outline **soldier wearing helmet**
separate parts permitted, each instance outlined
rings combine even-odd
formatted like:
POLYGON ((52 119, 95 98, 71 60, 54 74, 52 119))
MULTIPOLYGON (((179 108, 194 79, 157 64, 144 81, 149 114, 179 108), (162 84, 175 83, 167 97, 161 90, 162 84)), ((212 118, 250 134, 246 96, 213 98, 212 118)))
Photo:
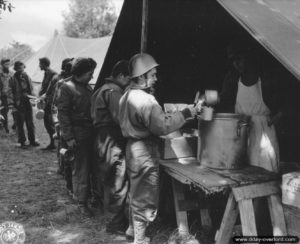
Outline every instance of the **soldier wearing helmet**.
POLYGON ((197 108, 190 105, 185 109, 171 114, 166 114, 151 93, 151 88, 157 81, 157 70, 158 64, 151 55, 144 53, 135 55, 130 59, 129 66, 131 79, 131 83, 122 97, 120 101, 119 118, 123 135, 128 139, 126 149, 126 165, 128 174, 130 181, 130 209, 132 213, 132 223, 126 231, 126 235, 130 236, 134 236, 134 244, 149 243, 149 241, 145 236, 145 232, 147 223, 155 219, 158 205, 159 172, 157 142, 158 136, 165 135, 177 130, 183 126, 188 119, 192 119, 197 112, 197 108))

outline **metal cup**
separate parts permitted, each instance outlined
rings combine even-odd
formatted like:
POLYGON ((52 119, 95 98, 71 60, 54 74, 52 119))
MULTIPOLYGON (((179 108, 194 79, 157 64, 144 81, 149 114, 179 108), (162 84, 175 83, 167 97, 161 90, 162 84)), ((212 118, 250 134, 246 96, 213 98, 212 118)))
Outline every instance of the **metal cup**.
POLYGON ((213 115, 214 109, 211 107, 203 106, 202 117, 203 120, 207 121, 211 121, 213 117, 213 115))
POLYGON ((74 152, 71 150, 69 150, 65 148, 61 148, 59 152, 62 157, 67 161, 73 161, 75 157, 74 152))
POLYGON ((40 109, 36 111, 35 115, 36 119, 41 120, 44 118, 44 114, 45 114, 44 110, 40 109))
POLYGON ((215 105, 218 101, 219 100, 218 91, 214 90, 206 90, 205 93, 205 103, 208 105, 215 105))

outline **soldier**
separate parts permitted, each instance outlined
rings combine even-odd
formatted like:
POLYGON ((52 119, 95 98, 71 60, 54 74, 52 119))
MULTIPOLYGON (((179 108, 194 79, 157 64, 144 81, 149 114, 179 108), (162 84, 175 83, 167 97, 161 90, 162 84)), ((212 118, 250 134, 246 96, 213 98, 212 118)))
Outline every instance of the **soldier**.
POLYGON ((51 82, 48 91, 51 90, 51 92, 49 95, 52 102, 52 115, 55 127, 56 135, 58 142, 57 152, 58 162, 58 173, 63 175, 66 181, 66 186, 69 194, 71 195, 73 194, 72 179, 72 173, 71 164, 72 162, 68 160, 64 157, 60 155, 60 149, 63 148, 67 148, 66 143, 60 135, 60 129, 59 122, 57 116, 58 116, 57 111, 57 96, 59 92, 61 85, 70 80, 71 80, 71 74, 72 62, 73 58, 67 58, 62 61, 62 64, 61 69, 62 69, 61 73, 54 78, 51 82), (59 81, 55 80, 60 77, 59 81))
POLYGON ((132 228, 134 231, 134 244, 144 244, 149 243, 149 239, 145 237, 145 233, 147 224, 155 219, 157 211, 158 201, 159 167, 158 162, 159 154, 157 148, 157 140, 159 135, 165 135, 177 130, 183 126, 187 120, 193 118, 201 107, 190 105, 182 111, 169 114, 165 113, 152 94, 150 94, 152 88, 157 81, 157 64, 153 57, 145 53, 135 55, 130 59, 129 66, 131 79, 131 83, 120 100, 119 115, 120 124, 123 136, 127 138, 126 153, 126 165, 130 183, 130 204, 133 226, 130 225, 125 234, 132 237, 132 228))
POLYGON ((26 143, 26 139, 24 131, 24 121, 27 127, 28 137, 31 146, 39 146, 35 139, 35 129, 33 121, 33 111, 29 99, 27 95, 32 95, 32 89, 33 91, 31 80, 29 76, 24 72, 25 66, 22 62, 18 61, 14 65, 15 74, 13 76, 9 81, 9 91, 8 89, 9 106, 17 110, 17 123, 18 141, 21 145, 21 148, 26 148, 25 141, 26 143))
POLYGON ((2 104, 1 114, 3 117, 4 118, 3 125, 6 132, 7 133, 9 133, 8 122, 8 110, 9 112, 8 103, 8 97, 9 81, 13 75, 13 71, 12 73, 9 69, 10 63, 10 59, 5 59, 5 58, 1 60, 0 82, 0 89, 2 104))
POLYGON ((49 134, 50 140, 50 144, 45 148, 42 149, 44 150, 51 150, 55 149, 55 145, 53 136, 55 132, 54 123, 52 118, 51 107, 52 105, 51 100, 47 99, 46 93, 50 84, 51 80, 58 74, 50 68, 50 60, 46 57, 44 57, 39 59, 39 63, 40 69, 44 71, 44 76, 39 94, 39 96, 45 99, 45 104, 44 113, 45 111, 44 118, 44 124, 48 134, 49 134))
POLYGON ((98 192, 98 199, 101 198, 102 184, 108 193, 109 200, 108 203, 109 210, 115 214, 111 221, 106 227, 106 231, 112 233, 125 233, 127 222, 127 218, 125 215, 125 207, 128 189, 128 180, 126 176, 125 153, 125 139, 122 135, 119 123, 118 112, 119 114, 119 101, 124 92, 125 87, 129 84, 129 80, 128 61, 123 60, 120 61, 114 66, 110 77, 106 78, 105 84, 101 87, 93 94, 91 102, 91 113, 94 126, 96 129, 96 136, 94 145, 94 149, 96 153, 95 167, 96 179, 96 192, 98 192))
POLYGON ((72 77, 70 81, 63 83, 60 89, 57 102, 58 110, 58 118, 62 137, 68 147, 69 150, 73 150, 74 156, 74 161, 72 165, 73 174, 72 176, 74 196, 78 203, 79 210, 85 215, 91 217, 92 213, 87 204, 89 190, 90 170, 90 166, 92 159, 93 130, 92 121, 90 113, 90 102, 92 94, 92 89, 87 83, 92 79, 96 63, 92 58, 77 58, 74 62, 71 71, 72 77))

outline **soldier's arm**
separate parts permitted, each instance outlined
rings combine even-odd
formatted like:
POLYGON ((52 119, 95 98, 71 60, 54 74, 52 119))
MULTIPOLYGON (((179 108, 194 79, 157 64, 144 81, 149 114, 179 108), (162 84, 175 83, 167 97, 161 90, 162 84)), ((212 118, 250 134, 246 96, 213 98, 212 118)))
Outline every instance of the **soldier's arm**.
POLYGON ((7 94, 8 104, 9 106, 13 106, 14 104, 14 90, 15 92, 13 78, 12 76, 9 80, 9 81, 8 85, 9 83, 7 94))
POLYGON ((107 101, 108 108, 113 119, 116 124, 119 124, 119 116, 118 118, 119 110, 119 102, 122 96, 122 94, 118 91, 114 90, 110 90, 106 92, 105 91, 104 97, 105 95, 105 101, 107 101))
POLYGON ((185 123, 187 119, 191 117, 191 114, 187 108, 183 111, 178 111, 174 113, 165 113, 155 99, 153 98, 154 99, 149 99, 144 105, 141 112, 142 119, 146 127, 155 135, 165 135, 177 130, 182 127, 185 123))

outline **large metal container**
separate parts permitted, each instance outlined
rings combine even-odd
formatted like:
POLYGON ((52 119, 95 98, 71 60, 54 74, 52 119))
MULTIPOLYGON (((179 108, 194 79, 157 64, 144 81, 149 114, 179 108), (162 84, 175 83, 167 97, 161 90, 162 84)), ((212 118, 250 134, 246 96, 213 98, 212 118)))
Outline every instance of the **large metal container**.
POLYGON ((236 169, 244 167, 247 161, 246 156, 248 137, 248 128, 250 117, 242 115, 226 113, 216 113, 212 121, 204 121, 199 117, 198 124, 199 131, 197 157, 201 164, 211 168, 226 169, 236 169))

